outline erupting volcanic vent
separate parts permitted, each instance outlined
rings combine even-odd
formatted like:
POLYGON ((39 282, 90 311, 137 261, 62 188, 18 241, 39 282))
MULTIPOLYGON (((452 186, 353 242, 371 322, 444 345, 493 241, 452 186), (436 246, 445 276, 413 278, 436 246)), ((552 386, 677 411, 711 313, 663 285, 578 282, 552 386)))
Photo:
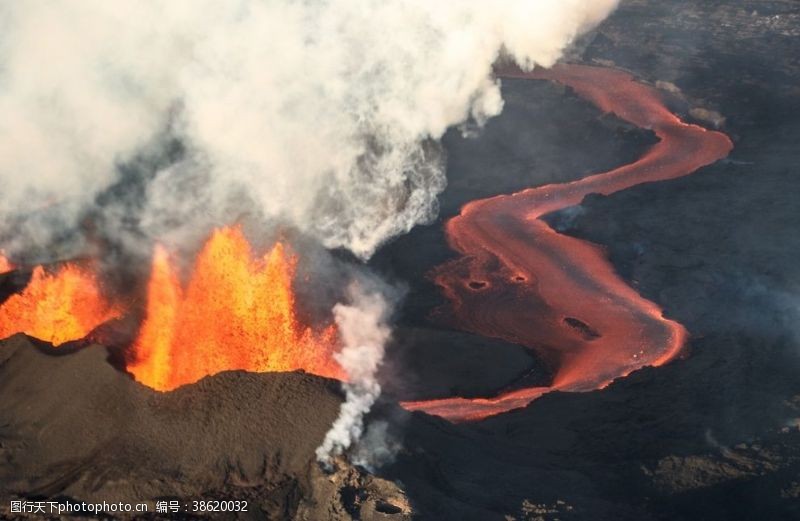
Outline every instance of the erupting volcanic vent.
POLYGON ((557 233, 540 217, 580 203, 588 193, 610 194, 643 183, 682 177, 729 154, 733 143, 723 134, 684 123, 664 106, 657 91, 633 80, 632 75, 619 71, 586 66, 570 65, 525 73, 518 71, 504 72, 505 77, 552 80, 565 84, 603 110, 656 133, 660 141, 635 163, 569 183, 544 186, 509 195, 470 202, 445 227, 451 246, 464 257, 435 269, 433 276, 451 303, 449 314, 454 325, 476 333, 520 343, 537 351, 555 370, 553 385, 510 391, 490 399, 455 398, 405 403, 406 407, 457 420, 478 419, 523 406, 550 390, 586 391, 604 387, 614 379, 647 365, 663 365, 679 354, 688 334, 680 324, 663 317, 661 308, 637 294, 615 272, 601 247, 557 233))
POLYGON ((156 247, 148 290, 146 317, 134 347, 135 361, 127 367, 139 381, 158 390, 169 390, 225 370, 239 369, 258 372, 304 370, 320 375, 343 379, 343 371, 332 357, 338 333, 332 324, 319 333, 300 324, 296 316, 296 305, 292 286, 297 260, 280 241, 262 258, 255 258, 242 231, 235 227, 217 230, 199 254, 185 290, 181 284, 176 270, 164 248, 156 247))
MULTIPOLYGON (((0 307, 0 338, 4 338, 20 332, 51 343, 56 347, 66 342, 83 338, 98 326, 121 315, 121 308, 110 303, 102 294, 97 277, 92 270, 77 263, 67 263, 49 274, 41 265, 34 268, 30 281, 24 291, 8 298, 0 307)), ((5 267, 11 270, 11 265, 6 261, 5 267)), ((0 272, 5 271, 0 264, 0 272)))
MULTIPOLYGON (((298 320, 293 285, 298 258, 279 242, 262 258, 255 257, 247 240, 239 227, 216 230, 198 255, 185 287, 181 283, 178 271, 164 247, 156 247, 149 281, 145 318, 133 347, 129 371, 142 383, 159 390, 169 390, 222 371, 239 369, 257 372, 305 370, 323 376, 344 379, 344 372, 332 356, 338 342, 338 331, 332 324, 319 331, 303 326, 298 320)), ((56 345, 84 338, 99 325, 130 312, 103 295, 99 281, 90 264, 67 263, 50 273, 41 266, 34 268, 29 284, 22 292, 11 296, 0 307, 0 339, 21 332, 56 345)), ((9 271, 13 266, 3 257, 3 266, 9 271)))

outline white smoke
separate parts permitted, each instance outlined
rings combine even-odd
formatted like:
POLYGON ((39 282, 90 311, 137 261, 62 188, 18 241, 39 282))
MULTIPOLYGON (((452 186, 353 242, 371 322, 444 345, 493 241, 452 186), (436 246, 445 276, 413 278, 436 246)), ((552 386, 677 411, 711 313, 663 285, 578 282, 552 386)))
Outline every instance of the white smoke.
MULTIPOLYGON (((246 214, 286 222, 330 248, 344 247, 365 260, 386 240, 436 216, 436 197, 445 187, 443 156, 437 142, 448 128, 466 122, 482 123, 502 110, 499 84, 492 76, 492 66, 503 52, 525 68, 552 65, 575 37, 599 23, 618 4, 615 0, 121 0, 28 0, 0 3, 0 246, 12 254, 45 243, 74 227, 88 211, 95 211, 96 196, 120 180, 120 166, 144 155, 168 138, 182 142, 185 154, 157 172, 142 191, 142 202, 100 206, 107 231, 127 244, 125 236, 175 243, 246 214)), ((347 448, 363 429, 363 417, 381 392, 375 376, 389 332, 385 322, 388 305, 378 293, 353 292, 351 303, 333 310, 346 346, 338 358, 350 377, 341 414, 317 453, 322 460, 347 448)))
POLYGON ((367 290, 362 283, 352 283, 348 291, 350 304, 337 304, 334 308, 334 315, 343 343, 343 349, 334 356, 347 374, 347 382, 343 384, 347 400, 342 403, 340 413, 316 451, 317 459, 327 464, 332 456, 341 454, 360 438, 363 430, 363 418, 380 395, 381 389, 376 377, 377 370, 383 359, 385 345, 390 337, 390 329, 386 323, 391 306, 382 292, 367 290))
POLYGON ((367 259, 383 241, 435 216, 437 195, 445 186, 442 157, 435 143, 450 126, 472 119, 479 123, 500 112, 503 104, 490 68, 503 50, 524 67, 552 65, 575 36, 599 22, 616 6, 617 0, 304 0, 27 0, 0 3, 0 211, 0 237, 15 237, 7 249, 22 249, 76 223, 98 194, 118 180, 118 167, 169 132, 187 146, 183 163, 160 171, 137 218, 147 236, 173 238, 188 221, 197 226, 233 218, 243 209, 288 222, 330 247, 344 247, 367 259), (45 208, 58 215, 45 225, 25 226, 25 218, 45 208))

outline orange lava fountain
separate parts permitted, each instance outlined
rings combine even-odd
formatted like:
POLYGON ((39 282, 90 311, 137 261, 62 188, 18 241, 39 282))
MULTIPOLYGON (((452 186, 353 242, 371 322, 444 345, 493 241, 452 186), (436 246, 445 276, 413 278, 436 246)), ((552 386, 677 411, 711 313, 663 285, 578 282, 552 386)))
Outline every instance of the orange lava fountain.
POLYGON ((262 258, 255 258, 248 241, 239 227, 216 230, 199 254, 185 289, 181 285, 177 272, 166 251, 159 247, 155 251, 149 284, 146 317, 134 346, 135 361, 127 367, 139 382, 159 390, 170 390, 222 371, 243 370, 258 372, 304 370, 322 376, 344 379, 344 373, 332 356, 337 344, 337 329, 332 325, 319 332, 302 326, 297 319, 295 298, 292 285, 298 260, 279 242, 262 258))
POLYGON ((549 213, 579 204, 587 194, 598 193, 607 195, 639 184, 683 177, 726 156, 733 146, 726 135, 684 123, 664 106, 658 92, 621 71, 587 66, 566 65, 547 70, 505 72, 504 77, 551 80, 567 85, 602 109, 642 128, 652 129, 661 140, 636 162, 570 183, 549 185, 468 203, 445 227, 449 242, 463 257, 434 269, 433 277, 450 302, 449 313, 455 326, 483 335, 523 344, 537 351, 555 370, 552 386, 520 389, 484 399, 451 398, 403 403, 408 410, 420 410, 456 421, 475 420, 524 406, 548 391, 586 391, 602 388, 615 379, 647 365, 659 366, 675 358, 681 351, 687 337, 686 329, 676 322, 663 317, 661 308, 639 295, 618 276, 602 249, 596 245, 557 233, 541 217, 549 213))
POLYGON ((30 282, 22 292, 11 296, 0 306, 0 338, 5 338, 20 332, 51 343, 56 347, 66 342, 84 338, 95 328, 107 321, 120 316, 120 308, 109 303, 102 295, 99 282, 93 272, 76 264, 72 263, 63 266, 52 273, 47 273, 43 267, 38 266, 33 270, 30 282))

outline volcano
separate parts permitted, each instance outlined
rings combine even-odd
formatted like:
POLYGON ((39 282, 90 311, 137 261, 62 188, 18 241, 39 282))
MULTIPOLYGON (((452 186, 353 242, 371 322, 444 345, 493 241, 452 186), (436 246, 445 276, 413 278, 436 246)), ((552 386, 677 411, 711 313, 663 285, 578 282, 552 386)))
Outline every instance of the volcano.
MULTIPOLYGON (((560 62, 549 68, 510 65, 515 47, 546 28, 514 35, 492 59, 500 93, 482 89, 459 126, 442 133, 471 74, 450 78, 438 74, 479 36, 492 40, 503 24, 491 17, 476 21, 450 5, 424 12, 433 19, 454 16, 464 29, 441 54, 437 31, 417 31, 384 68, 367 58, 388 48, 365 49, 354 35, 331 63, 323 52, 340 17, 306 20, 298 4, 270 31, 246 32, 262 7, 228 13, 254 41, 228 47, 234 35, 210 31, 199 46, 187 29, 171 53, 212 56, 160 84, 196 82, 199 70, 219 68, 211 81, 166 104, 168 139, 134 157, 115 156, 121 179, 95 197, 74 228, 47 229, 68 204, 60 199, 26 209, 0 241, 0 519, 35 519, 55 505, 96 504, 142 505, 142 510, 106 510, 95 517, 129 519, 591 521, 775 520, 800 519, 800 380, 797 165, 800 10, 791 0, 708 2, 627 0, 593 31, 573 39, 560 62), (439 217, 383 224, 397 232, 368 259, 365 253, 383 230, 373 223, 340 233, 365 200, 369 216, 396 217, 409 208, 431 210, 418 182, 436 173, 446 155, 447 188, 437 181, 439 217), (256 52, 261 32, 276 42, 293 31, 295 16, 314 28, 300 39, 323 57, 302 63, 310 76, 324 70, 330 81, 308 86, 281 67, 297 58, 289 48, 270 48, 276 62, 256 52), (265 187, 261 196, 283 211, 271 215, 245 196, 265 158, 298 174, 265 187), (229 85, 248 82, 251 45, 258 64, 255 86, 270 97, 246 96, 229 85), (424 92, 375 89, 399 70, 424 92), (325 164, 326 185, 312 196, 302 192, 316 181, 304 167, 325 164), (425 56, 399 52, 420 42, 443 63, 424 68, 425 56), (350 160, 358 166, 357 190, 342 190, 350 160), (172 182, 182 205, 152 195, 172 182), (386 139, 427 130, 418 146, 386 139), (347 292, 355 285, 376 299, 358 303, 347 292), (199 109, 215 123, 211 132, 192 118, 199 109), (366 152, 341 139, 339 121, 366 152), (263 124, 260 110, 273 103, 275 119, 263 124), (236 190, 226 191, 217 176, 231 174, 236 190), (306 135, 309 112, 320 135, 306 135), (347 90, 352 77, 369 89, 347 90), (277 96, 273 78, 291 95, 277 96), (411 103, 415 118, 400 118, 411 103)), ((141 75, 116 75, 122 62, 103 65, 102 81, 122 83, 125 102, 160 103, 141 75)), ((398 15, 389 9, 351 24, 393 42, 381 16, 398 15)), ((392 28, 416 27, 416 10, 410 12, 392 28)), ((33 99, 59 114, 57 95, 33 99)))

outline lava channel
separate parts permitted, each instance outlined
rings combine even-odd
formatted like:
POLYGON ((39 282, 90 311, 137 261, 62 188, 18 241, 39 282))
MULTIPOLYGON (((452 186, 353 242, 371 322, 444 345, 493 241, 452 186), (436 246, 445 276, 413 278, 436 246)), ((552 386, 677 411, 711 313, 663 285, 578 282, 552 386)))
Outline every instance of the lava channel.
POLYGON ((445 225, 450 246, 463 256, 434 269, 432 276, 449 301, 446 311, 455 326, 471 332, 518 343, 533 349, 555 369, 551 386, 515 389, 490 398, 470 399, 458 397, 402 403, 405 408, 427 412, 454 421, 476 420, 525 406, 545 393, 555 390, 577 392, 599 389, 641 367, 664 365, 682 352, 688 333, 680 323, 664 318, 661 307, 639 295, 619 277, 600 246, 557 233, 542 219, 546 214, 580 204, 586 195, 595 193, 608 195, 640 184, 682 177, 727 156, 733 146, 727 135, 684 123, 665 107, 657 90, 634 80, 632 75, 618 70, 578 65, 560 65, 548 70, 504 71, 503 77, 554 81, 568 86, 601 109, 642 128, 653 130, 660 140, 634 163, 568 183, 547 185, 515 193, 470 202, 445 225))

